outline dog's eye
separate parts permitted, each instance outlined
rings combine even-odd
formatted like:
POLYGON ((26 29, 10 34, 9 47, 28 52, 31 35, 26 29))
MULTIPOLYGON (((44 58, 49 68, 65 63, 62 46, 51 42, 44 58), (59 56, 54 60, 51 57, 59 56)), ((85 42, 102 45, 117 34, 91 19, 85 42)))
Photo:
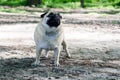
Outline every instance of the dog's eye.
POLYGON ((57 15, 61 18, 63 17, 58 13, 57 15))

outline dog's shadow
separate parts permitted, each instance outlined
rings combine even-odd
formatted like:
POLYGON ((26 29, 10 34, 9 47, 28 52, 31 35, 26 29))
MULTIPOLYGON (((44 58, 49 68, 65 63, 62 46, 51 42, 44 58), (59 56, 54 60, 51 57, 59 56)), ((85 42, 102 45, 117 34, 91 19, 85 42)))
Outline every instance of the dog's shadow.
MULTIPOLYGON (((15 70, 20 69, 25 69, 32 68, 34 67, 30 65, 35 61, 35 57, 26 57, 24 58, 9 58, 5 59, 7 58, 0 59, 0 71, 7 70, 9 73, 10 70, 14 70, 15 68, 15 70)), ((34 46, 30 47, 26 46, 28 47, 19 46, 17 47, 11 46, 13 47, 5 46, 0 46, 0 52, 1 56, 4 52, 7 52, 12 54, 11 51, 20 50, 25 51, 23 52, 28 52, 28 50, 30 54, 30 50, 32 52, 34 52, 35 47, 34 46)), ((41 63, 48 65, 46 66, 49 67, 47 66, 52 66, 53 64, 53 57, 51 56, 47 57, 49 58, 41 57, 40 59, 41 63)), ((61 59, 60 57, 60 62, 63 62, 62 59, 63 58, 64 58, 62 54, 62 58, 61 59)), ((52 55, 52 53, 49 54, 52 55)), ((18 52, 17 54, 19 54, 18 52)), ((66 59, 63 59, 64 60, 66 59)))
MULTIPOLYGON (((40 58, 41 64, 45 64, 45 66, 33 66, 30 64, 34 63, 35 59, 35 57, 25 56, 23 57, 25 58, 19 58, 18 59, 19 55, 17 57, 13 58, 9 58, 1 57, 0 62, 0 80, 1 80, 1 78, 2 76, 4 80, 8 80, 8 78, 12 77, 11 78, 10 80, 15 80, 12 78, 20 78, 22 80, 27 77, 27 78, 31 78, 32 76, 35 77, 45 77, 58 75, 61 76, 64 74, 66 74, 66 72, 67 68, 64 69, 64 67, 68 66, 72 62, 70 59, 66 59, 64 55, 61 55, 60 58, 60 63, 62 67, 59 68, 61 69, 55 69, 55 65, 54 67, 53 62, 54 59, 52 55, 54 54, 52 53, 53 52, 49 53, 49 57, 48 58, 42 57, 40 58), (23 77, 20 77, 21 76, 23 77)), ((18 47, 11 46, 13 47, 5 46, 0 46, 0 54, 3 55, 8 52, 9 53, 11 53, 11 54, 8 55, 8 56, 12 54, 11 51, 15 51, 17 50, 21 51, 22 50, 23 52, 30 53, 35 53, 35 48, 33 45, 32 47, 24 46, 26 47, 22 46, 16 46, 18 47)), ((20 53, 16 53, 14 54, 19 54, 20 53)), ((64 50, 62 53, 64 54, 64 50)), ((45 56, 43 55, 45 54, 41 55, 41 56, 45 56)), ((35 79, 31 79, 29 80, 33 80, 35 79)))
POLYGON ((7 69, 8 67, 8 70, 15 69, 19 69, 32 68, 31 65, 31 63, 36 59, 32 58, 20 58, 22 59, 16 58, 12 58, 8 59, 1 59, 0 62, 0 67, 3 69, 7 69))

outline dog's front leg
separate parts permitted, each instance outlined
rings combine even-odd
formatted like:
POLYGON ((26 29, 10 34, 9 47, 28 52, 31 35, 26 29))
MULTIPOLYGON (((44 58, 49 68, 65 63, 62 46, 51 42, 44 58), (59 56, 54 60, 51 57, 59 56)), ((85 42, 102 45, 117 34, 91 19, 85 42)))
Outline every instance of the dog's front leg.
POLYGON ((36 47, 36 60, 32 65, 36 66, 40 65, 40 57, 42 50, 42 48, 40 48, 36 47))
POLYGON ((59 62, 60 48, 58 48, 60 47, 54 49, 54 64, 55 66, 59 66, 60 65, 59 62))

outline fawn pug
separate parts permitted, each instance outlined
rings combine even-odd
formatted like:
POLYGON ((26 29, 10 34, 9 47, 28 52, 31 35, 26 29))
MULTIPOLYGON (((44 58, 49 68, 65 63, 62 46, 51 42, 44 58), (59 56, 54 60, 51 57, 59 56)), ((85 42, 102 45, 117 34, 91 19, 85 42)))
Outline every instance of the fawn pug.
POLYGON ((55 66, 59 66, 59 57, 61 49, 61 46, 63 46, 63 48, 67 54, 67 57, 71 57, 68 50, 66 42, 64 38, 64 34, 62 24, 61 26, 61 21, 62 17, 59 13, 48 11, 50 12, 46 12, 43 14, 41 16, 42 19, 41 20, 37 26, 34 33, 34 38, 36 45, 36 61, 32 64, 36 66, 36 65, 40 65, 41 64, 40 62, 40 58, 41 52, 43 49, 46 50, 46 57, 48 56, 48 52, 49 50, 53 50, 54 52, 54 64, 55 66))

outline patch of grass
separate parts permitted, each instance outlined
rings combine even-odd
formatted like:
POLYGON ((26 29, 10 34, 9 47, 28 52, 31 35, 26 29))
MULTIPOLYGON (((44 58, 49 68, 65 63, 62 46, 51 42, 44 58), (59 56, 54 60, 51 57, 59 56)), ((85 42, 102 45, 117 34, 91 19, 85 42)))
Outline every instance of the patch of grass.
MULTIPOLYGON (((39 8, 61 8, 67 10, 76 9, 81 8, 80 5, 80 0, 43 0, 43 3, 42 4, 37 6, 39 8)), ((103 9, 120 9, 120 0, 85 0, 85 5, 87 9, 94 9, 98 8, 103 9)), ((11 9, 7 8, 9 9, 5 8, 1 8, 0 6, 0 11, 5 12, 9 12, 20 13, 24 13, 28 12, 23 9, 17 9, 17 6, 23 6, 23 7, 27 5, 27 0, 0 0, 0 5, 4 6, 8 6, 12 7, 12 9, 10 8, 11 9)), ((114 12, 116 11, 112 12, 111 13, 111 14, 120 13, 118 12, 114 12)))
MULTIPOLYGON (((80 0, 60 0, 62 1, 58 0, 44 0, 43 3, 43 5, 39 7, 45 7, 49 8, 47 7, 52 8, 62 8, 65 9, 63 8, 67 9, 66 8, 70 9, 81 8, 80 5, 80 0)), ((97 8, 105 8, 103 7, 107 8, 106 7, 111 9, 112 8, 119 8, 120 6, 120 1, 118 0, 85 0, 85 4, 86 8, 94 8, 92 7, 97 8)))
MULTIPOLYGON (((80 0, 43 0, 43 1, 42 5, 38 5, 38 7, 47 8, 55 8, 70 9, 81 8, 80 5, 80 0)), ((112 8, 110 7, 116 8, 120 8, 120 0, 85 0, 85 4, 86 8, 105 8, 103 7, 112 8)), ((27 4, 27 0, 0 0, 0 5, 10 6, 14 7, 19 6, 26 6, 27 4)))
POLYGON ((11 9, 7 8, 9 9, 1 7, 0 8, 0 12, 4 12, 15 13, 27 13, 27 11, 15 8, 9 8, 11 9))
POLYGON ((0 0, 0 5, 10 6, 14 7, 19 6, 25 6, 27 2, 27 0, 0 0))
POLYGON ((101 14, 102 17, 105 17, 109 14, 102 13, 104 14, 101 14))
POLYGON ((118 21, 112 21, 113 26, 114 24, 118 24, 118 21))
POLYGON ((80 8, 80 3, 78 2, 74 2, 62 3, 53 3, 49 2, 48 4, 48 2, 42 5, 37 6, 39 7, 41 7, 48 8, 46 7, 53 8, 58 8, 67 9, 71 9, 80 8))

